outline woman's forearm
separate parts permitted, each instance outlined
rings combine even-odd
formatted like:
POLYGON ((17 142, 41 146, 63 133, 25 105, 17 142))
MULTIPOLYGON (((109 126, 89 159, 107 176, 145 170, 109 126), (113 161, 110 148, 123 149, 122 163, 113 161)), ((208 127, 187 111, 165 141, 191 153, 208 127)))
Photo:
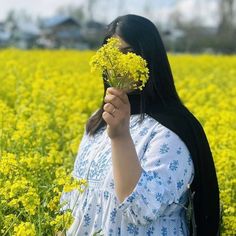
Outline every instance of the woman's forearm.
POLYGON ((138 181, 141 175, 142 169, 136 151, 131 135, 126 136, 121 138, 111 139, 112 155, 113 172, 115 185, 115 190, 118 198, 121 203, 131 192, 132 192, 138 181))

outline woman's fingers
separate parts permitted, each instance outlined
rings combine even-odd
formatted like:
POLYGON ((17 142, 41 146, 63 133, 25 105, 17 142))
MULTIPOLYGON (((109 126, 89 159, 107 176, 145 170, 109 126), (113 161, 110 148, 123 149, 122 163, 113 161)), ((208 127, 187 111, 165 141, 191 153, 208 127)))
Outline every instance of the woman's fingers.
POLYGON ((109 113, 114 117, 115 113, 117 113, 118 109, 119 108, 116 108, 113 104, 109 103, 106 103, 103 107, 104 111, 105 111, 109 113))
POLYGON ((110 103, 115 107, 118 109, 121 107, 122 107, 123 103, 119 97, 111 94, 107 94, 109 95, 106 95, 104 100, 106 103, 110 103))
POLYGON ((104 111, 102 114, 103 119, 104 119, 107 124, 107 131, 110 138, 112 138, 126 134, 129 130, 130 109, 130 105, 128 97, 126 93, 120 89, 112 88, 111 87, 107 89, 107 94, 104 99, 105 103, 103 107, 104 111))
POLYGON ((108 93, 116 96, 120 98, 121 101, 125 104, 129 103, 129 100, 127 95, 124 90, 111 87, 110 86, 107 90, 108 93))
POLYGON ((102 116, 106 123, 109 125, 113 126, 114 125, 116 121, 115 122, 115 117, 110 114, 110 113, 105 111, 105 112, 102 113, 102 116))

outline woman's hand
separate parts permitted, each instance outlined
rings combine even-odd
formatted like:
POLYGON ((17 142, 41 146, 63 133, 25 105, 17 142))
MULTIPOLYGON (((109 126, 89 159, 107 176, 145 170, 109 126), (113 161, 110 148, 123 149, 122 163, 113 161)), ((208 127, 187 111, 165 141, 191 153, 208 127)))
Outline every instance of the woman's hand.
POLYGON ((103 118, 107 124, 107 128, 108 136, 112 139, 126 137, 130 135, 129 127, 130 113, 130 105, 128 97, 126 93, 126 90, 122 89, 118 89, 113 87, 109 87, 107 90, 107 94, 104 99, 105 103, 104 108, 103 106, 104 111, 102 115, 103 118))

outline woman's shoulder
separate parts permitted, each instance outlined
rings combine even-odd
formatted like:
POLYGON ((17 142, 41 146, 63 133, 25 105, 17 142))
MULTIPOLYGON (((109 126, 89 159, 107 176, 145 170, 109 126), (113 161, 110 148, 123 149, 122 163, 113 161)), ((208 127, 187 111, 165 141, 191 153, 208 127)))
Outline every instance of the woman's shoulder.
POLYGON ((146 127, 152 130, 154 131, 152 132, 156 132, 165 131, 163 130, 168 131, 172 131, 169 128, 156 119, 154 118, 150 115, 146 113, 144 115, 144 119, 142 125, 144 127, 146 127))
POLYGON ((147 114, 145 116, 146 121, 146 125, 149 125, 150 130, 149 135, 149 141, 152 141, 152 139, 157 140, 161 140, 166 142, 164 143, 169 143, 169 145, 176 145, 176 144, 184 146, 187 150, 188 149, 185 142, 184 141, 178 134, 178 133, 173 130, 157 120, 151 116, 147 114))

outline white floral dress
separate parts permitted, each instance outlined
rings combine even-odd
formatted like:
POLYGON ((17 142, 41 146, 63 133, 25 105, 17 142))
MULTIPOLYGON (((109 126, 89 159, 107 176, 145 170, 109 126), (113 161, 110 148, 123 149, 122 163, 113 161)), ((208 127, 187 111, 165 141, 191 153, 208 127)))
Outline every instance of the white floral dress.
POLYGON ((151 236, 170 236, 189 235, 186 220, 186 211, 185 206, 188 199, 188 195, 187 186, 192 182, 194 175, 194 168, 190 153, 184 142, 172 131, 158 122, 146 113, 143 123, 138 123, 140 114, 135 114, 130 116, 130 131, 143 171, 133 191, 124 201, 120 203, 116 195, 114 187, 114 180, 112 170, 111 147, 111 143, 106 131, 105 127, 101 128, 94 137, 90 137, 84 133, 74 165, 74 169, 72 173, 75 178, 86 178, 88 181, 88 186, 84 192, 80 195, 74 190, 68 193, 63 193, 61 200, 62 203, 65 199, 68 203, 61 209, 64 210, 68 208, 72 209, 75 221, 67 232, 67 235, 90 236, 102 229, 103 235, 110 236, 126 236, 130 235, 151 236))

